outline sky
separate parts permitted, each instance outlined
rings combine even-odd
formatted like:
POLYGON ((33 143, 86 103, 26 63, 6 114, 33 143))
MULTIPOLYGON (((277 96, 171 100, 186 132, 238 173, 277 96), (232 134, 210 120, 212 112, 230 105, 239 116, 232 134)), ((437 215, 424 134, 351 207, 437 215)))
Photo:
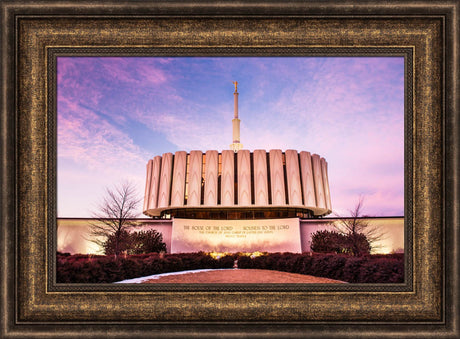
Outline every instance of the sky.
MULTIPOLYGON (((363 213, 370 216, 404 216, 404 57, 131 57, 57 57, 57 110, 58 217, 92 217, 107 190, 126 181, 133 182, 141 199, 144 195, 147 161, 157 155, 182 150, 226 150, 232 142, 233 97, 234 87, 231 81, 238 81, 239 103, 239 117, 241 121, 241 143, 249 150, 291 149, 319 154, 327 160, 333 213, 346 217, 362 196, 364 200, 363 213)), ((139 217, 142 217, 142 202, 139 206, 139 217)))

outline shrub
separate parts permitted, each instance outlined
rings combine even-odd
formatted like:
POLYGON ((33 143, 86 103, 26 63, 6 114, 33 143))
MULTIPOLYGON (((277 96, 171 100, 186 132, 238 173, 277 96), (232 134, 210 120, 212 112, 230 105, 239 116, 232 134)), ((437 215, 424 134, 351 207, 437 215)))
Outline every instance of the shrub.
POLYGON ((361 267, 359 277, 359 281, 365 283, 379 283, 383 281, 391 283, 396 283, 404 281, 404 261, 391 258, 384 258, 380 257, 373 260, 369 260, 364 263, 361 267))
POLYGON ((302 255, 299 259, 299 266, 298 273, 303 274, 311 274, 311 269, 313 258, 311 255, 302 255))
MULTIPOLYGON (((109 235, 106 240, 103 244, 104 254, 107 255, 112 255, 116 254, 116 249, 117 241, 115 233, 114 233, 110 235, 109 235)), ((118 245, 119 253, 126 251, 130 248, 130 244, 131 240, 130 233, 124 230, 122 230, 118 239, 118 245)))
POLYGON ((161 233, 155 230, 149 230, 147 231, 133 232, 130 234, 132 238, 131 243, 131 247, 128 251, 128 254, 135 254, 150 253, 155 252, 157 253, 162 252, 166 252, 166 245, 163 241, 163 238, 161 233))
POLYGON ((370 254, 371 247, 369 242, 367 238, 364 234, 360 233, 354 233, 356 234, 351 234, 347 235, 347 245, 349 253, 359 256, 370 254))
POLYGON ((252 268, 254 267, 254 263, 252 259, 248 256, 242 255, 243 256, 239 256, 237 260, 238 260, 238 268, 245 268, 247 269, 252 268))
POLYGON ((217 267, 222 268, 233 268, 234 262, 234 260, 237 260, 231 255, 227 255, 223 257, 222 257, 219 259, 218 260, 217 267))
POLYGON ((349 257, 344 266, 343 280, 352 283, 356 283, 360 282, 360 270, 363 263, 367 261, 367 257, 349 257))
POLYGON ((314 252, 323 253, 342 253, 360 256, 370 254, 371 247, 368 240, 364 234, 359 233, 344 235, 335 231, 321 230, 312 234, 311 250, 314 252))
MULTIPOLYGON (((131 255, 136 254, 142 254, 156 252, 166 252, 166 245, 163 241, 162 234, 156 230, 152 230, 135 232, 129 232, 125 230, 122 230, 118 243, 119 252, 122 253, 124 252, 131 255)), ((115 234, 111 234, 103 244, 105 255, 113 255, 116 251, 116 243, 115 234)))
POLYGON ((343 235, 333 231, 324 230, 320 230, 312 234, 311 250, 314 252, 325 253, 343 253, 346 248, 347 238, 343 235))

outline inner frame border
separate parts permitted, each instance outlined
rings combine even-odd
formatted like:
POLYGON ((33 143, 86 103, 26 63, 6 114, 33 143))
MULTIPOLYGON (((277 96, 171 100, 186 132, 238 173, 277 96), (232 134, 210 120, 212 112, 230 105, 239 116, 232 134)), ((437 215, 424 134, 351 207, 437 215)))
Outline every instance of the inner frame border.
POLYGON ((153 291, 241 291, 260 291, 264 292, 275 291, 284 292, 288 291, 367 292, 409 292, 413 290, 413 207, 413 187, 412 180, 413 170, 412 131, 413 117, 413 84, 414 78, 413 63, 414 47, 332 47, 328 46, 279 48, 273 47, 249 47, 245 48, 223 47, 214 48, 202 47, 187 47, 183 48, 165 47, 156 48, 148 47, 56 47, 47 48, 48 81, 47 88, 49 145, 48 162, 50 169, 48 173, 49 192, 48 199, 48 237, 47 241, 48 251, 48 292, 110 292, 134 291, 138 292, 153 291), (56 283, 57 219, 57 118, 57 57, 223 57, 378 57, 404 57, 404 149, 404 189, 405 193, 404 214, 404 283, 396 284, 285 284, 243 284, 239 283, 199 284, 70 284, 56 283))

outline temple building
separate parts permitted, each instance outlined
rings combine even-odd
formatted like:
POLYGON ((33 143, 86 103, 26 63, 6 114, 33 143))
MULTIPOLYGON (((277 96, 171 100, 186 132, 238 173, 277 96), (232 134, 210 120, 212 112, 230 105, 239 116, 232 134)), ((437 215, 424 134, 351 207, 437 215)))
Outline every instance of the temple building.
POLYGON ((303 151, 289 150, 283 152, 279 150, 256 150, 252 153, 248 150, 240 150, 236 153, 231 150, 224 150, 220 153, 215 150, 199 151, 166 153, 149 161, 147 165, 147 177, 143 213, 152 217, 166 218, 175 217, 209 219, 248 219, 293 217, 306 218, 324 216, 331 213, 331 200, 327 172, 327 162, 318 155, 303 151))
MULTIPOLYGON (((181 151, 159 155, 148 161, 143 211, 146 216, 162 219, 187 219, 191 220, 202 219, 210 220, 209 227, 218 231, 218 220, 244 220, 246 226, 250 220, 274 220, 282 218, 315 218, 324 216, 332 212, 326 159, 306 151, 272 149, 267 151, 262 149, 251 151, 244 149, 240 141, 240 121, 238 111, 238 97, 237 82, 233 82, 235 86, 234 98, 233 139, 229 150, 209 150, 205 151, 194 150, 189 153, 181 151)), ((217 239, 219 243, 226 243, 230 236, 224 237, 222 232, 222 239, 217 239)), ((235 235, 247 234, 237 230, 235 235)), ((235 223, 231 230, 239 229, 235 223)))

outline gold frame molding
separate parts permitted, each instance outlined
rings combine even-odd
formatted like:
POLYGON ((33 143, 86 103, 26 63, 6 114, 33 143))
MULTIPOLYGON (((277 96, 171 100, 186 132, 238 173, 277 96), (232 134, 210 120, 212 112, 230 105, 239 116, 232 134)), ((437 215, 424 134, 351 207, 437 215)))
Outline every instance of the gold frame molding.
POLYGON ((376 4, 272 2, 243 4, 184 2, 95 3, 59 1, 42 4, 30 1, 2 1, 2 98, 1 133, 2 184, 1 291, 1 336, 92 337, 163 337, 184 336, 211 337, 340 337, 441 336, 454 338, 460 336, 458 291, 459 287, 459 202, 458 198, 459 120, 458 104, 459 60, 459 4, 455 1, 416 3, 376 4), (361 286, 355 285, 342 289, 296 286, 200 286, 138 290, 85 285, 59 286, 53 283, 53 226, 56 222, 55 190, 56 166, 55 152, 56 140, 53 92, 53 75, 49 68, 55 55, 74 55, 79 51, 86 53, 160 53, 179 55, 284 55, 316 53, 352 55, 360 54, 409 53, 412 62, 405 72, 414 84, 406 94, 406 141, 405 156, 406 228, 410 246, 406 284, 361 286))

